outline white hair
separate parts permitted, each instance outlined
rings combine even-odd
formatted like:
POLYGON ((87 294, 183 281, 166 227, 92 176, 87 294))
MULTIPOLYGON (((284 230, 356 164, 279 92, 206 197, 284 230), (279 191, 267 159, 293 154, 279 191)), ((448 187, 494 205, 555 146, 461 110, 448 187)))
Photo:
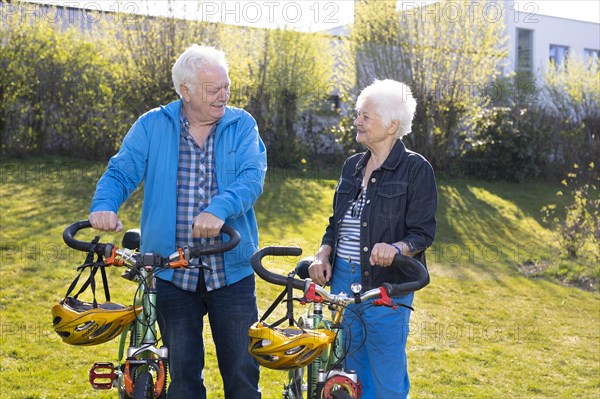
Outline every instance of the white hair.
POLYGON ((417 104, 410 88, 404 83, 389 79, 383 80, 376 80, 370 85, 363 89, 357 99, 356 108, 357 112, 362 107, 367 99, 374 107, 374 112, 381 117, 383 125, 387 127, 394 121, 399 121, 399 126, 396 132, 396 138, 401 138, 405 135, 411 132, 412 122, 416 110, 417 104))
POLYGON ((180 85, 185 84, 192 87, 197 83, 197 72, 203 68, 210 66, 219 66, 224 68, 228 73, 228 64, 223 51, 211 46, 201 46, 197 44, 193 44, 179 56, 172 68, 172 80, 177 93, 181 98, 180 85))

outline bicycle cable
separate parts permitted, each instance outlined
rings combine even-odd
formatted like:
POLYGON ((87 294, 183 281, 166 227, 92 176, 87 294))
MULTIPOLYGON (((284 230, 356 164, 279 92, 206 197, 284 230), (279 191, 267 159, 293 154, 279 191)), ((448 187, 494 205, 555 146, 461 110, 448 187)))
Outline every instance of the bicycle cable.
MULTIPOLYGON (((332 369, 334 369, 341 365, 344 360, 350 355, 354 354, 356 352, 365 344, 366 340, 366 324, 360 315, 353 309, 346 305, 335 303, 331 303, 335 306, 338 306, 344 309, 339 311, 345 312, 347 310, 352 313, 356 314, 355 320, 358 320, 363 325, 363 329, 365 332, 365 339, 360 344, 355 351, 349 353, 350 344, 352 341, 352 334, 349 327, 351 326, 351 324, 346 324, 349 328, 344 328, 344 324, 346 321, 346 316, 342 320, 342 325, 339 326, 336 335, 338 334, 340 330, 344 331, 345 335, 342 350, 342 356, 339 358, 336 357, 336 362, 332 365, 332 369)), ((334 345, 337 345, 337 340, 333 340, 334 345)), ((334 347, 334 353, 336 353, 336 347, 334 347)))
MULTIPOLYGON (((153 323, 150 322, 151 315, 154 313, 158 319, 159 314, 158 310, 155 304, 149 301, 151 307, 148 314, 144 311, 140 313, 145 315, 145 317, 140 317, 140 314, 136 315, 136 321, 148 331, 152 331, 153 335, 152 339, 158 343, 163 339, 158 337, 155 330, 151 328, 153 323)), ((137 288, 134 294, 133 303, 134 308, 142 296, 143 298, 142 289, 147 292, 149 288, 147 281, 143 278, 140 278, 140 283, 137 288)), ((137 274, 142 275, 137 270, 137 274)))

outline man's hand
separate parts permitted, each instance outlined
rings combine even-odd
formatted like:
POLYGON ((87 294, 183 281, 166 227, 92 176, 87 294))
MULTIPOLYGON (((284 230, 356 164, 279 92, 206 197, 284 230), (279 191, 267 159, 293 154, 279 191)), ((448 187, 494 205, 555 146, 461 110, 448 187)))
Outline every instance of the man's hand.
POLYGON ((93 228, 103 231, 113 231, 118 232, 123 229, 123 225, 116 213, 109 211, 99 211, 90 213, 88 218, 93 228))
POLYGON ((211 214, 206 212, 202 212, 195 217, 193 221, 192 228, 193 229, 192 234, 193 237, 202 238, 209 238, 218 236, 223 225, 224 221, 217 217, 211 214))

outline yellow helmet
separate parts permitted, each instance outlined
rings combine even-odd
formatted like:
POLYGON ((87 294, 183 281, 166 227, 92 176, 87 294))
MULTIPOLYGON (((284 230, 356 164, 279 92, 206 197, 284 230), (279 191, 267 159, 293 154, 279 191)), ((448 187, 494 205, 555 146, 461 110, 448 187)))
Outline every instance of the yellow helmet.
POLYGON ((106 342, 118 336, 134 319, 142 311, 142 307, 125 306, 111 302, 106 302, 95 308, 88 302, 84 302, 72 297, 68 297, 52 307, 53 327, 64 342, 73 345, 94 345, 106 342))
POLYGON ((328 330, 304 330, 294 326, 283 328, 276 328, 270 327, 261 322, 257 322, 250 327, 249 334, 251 340, 249 351, 253 357, 257 359, 260 365, 273 369, 284 370, 299 368, 306 366, 322 353, 327 346, 335 339, 335 332, 328 330))

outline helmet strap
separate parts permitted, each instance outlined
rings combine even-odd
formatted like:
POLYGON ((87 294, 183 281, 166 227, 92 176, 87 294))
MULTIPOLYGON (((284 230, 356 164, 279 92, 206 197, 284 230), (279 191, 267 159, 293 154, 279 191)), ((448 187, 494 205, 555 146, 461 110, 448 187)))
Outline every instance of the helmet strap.
MULTIPOLYGON (((85 263, 78 267, 79 273, 75 278, 69 287, 65 296, 65 300, 74 289, 79 280, 82 273, 85 268, 90 268, 90 275, 86 281, 82 285, 78 292, 73 296, 75 299, 90 286, 93 297, 93 307, 98 308, 95 291, 96 286, 95 281, 95 275, 100 268, 105 296, 107 302, 110 302, 110 295, 105 266, 102 255, 98 253, 96 262, 94 260, 95 252, 92 250, 87 253, 85 263)), ((100 237, 96 236, 92 242, 92 247, 93 249, 98 242, 100 237)))
POLYGON ((297 325, 294 319, 293 310, 293 287, 292 282, 295 274, 296 273, 292 272, 288 274, 286 287, 270 306, 260 319, 260 322, 266 323, 264 321, 284 299, 284 297, 287 297, 286 301, 287 309, 286 316, 269 325, 271 327, 275 327, 287 320, 289 321, 289 325, 292 326, 297 325))

